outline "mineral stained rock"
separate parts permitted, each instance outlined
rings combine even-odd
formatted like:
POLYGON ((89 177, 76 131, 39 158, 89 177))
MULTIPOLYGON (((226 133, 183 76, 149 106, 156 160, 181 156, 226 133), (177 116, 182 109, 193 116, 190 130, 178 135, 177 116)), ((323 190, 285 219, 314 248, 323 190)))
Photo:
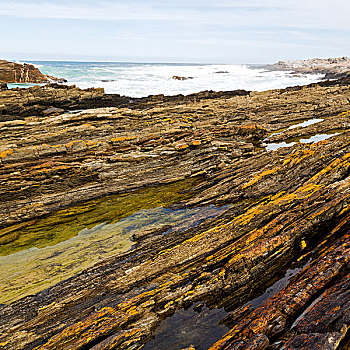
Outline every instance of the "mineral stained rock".
POLYGON ((0 83, 51 83, 66 82, 65 79, 58 78, 42 74, 39 69, 30 64, 24 63, 23 64, 11 62, 4 60, 0 60, 0 83))
MULTIPOLYGON (((42 88, 37 93, 51 96, 49 107, 62 108, 67 112, 43 113, 44 97, 32 110, 26 106, 16 107, 15 99, 7 98, 1 102, 6 113, 1 123, 0 156, 1 201, 0 238, 4 248, 19 241, 24 226, 64 208, 108 195, 127 193, 141 188, 196 179, 186 197, 171 207, 182 210, 210 206, 224 206, 222 212, 180 232, 160 223, 158 227, 133 235, 133 249, 115 254, 54 285, 11 302, 4 300, 0 308, 0 349, 140 349, 150 340, 164 320, 180 310, 195 306, 196 313, 207 313, 214 309, 226 310, 229 315, 222 320, 229 331, 215 343, 205 344, 210 349, 346 349, 349 322, 350 218, 350 81, 346 78, 336 81, 263 92, 200 93, 189 96, 166 97, 160 96, 138 99, 104 95, 87 97, 92 91, 73 89, 75 94, 86 95, 86 105, 97 108, 68 113, 70 100, 61 98, 61 90, 54 87, 42 88), (263 145, 294 139, 295 145, 267 152, 263 145), (298 141, 319 133, 335 135, 324 141, 304 143, 298 141), (296 271, 293 277, 282 277, 292 268, 296 271), (269 286, 280 286, 265 298, 269 286)), ((168 349, 201 348, 187 336, 178 344, 169 344, 168 349)), ((17 89, 16 94, 23 96, 32 92, 17 89)), ((84 210, 94 210, 89 203, 84 210)), ((168 331, 182 333, 181 328, 168 331)), ((0 99, 8 93, 1 90, 0 99)))

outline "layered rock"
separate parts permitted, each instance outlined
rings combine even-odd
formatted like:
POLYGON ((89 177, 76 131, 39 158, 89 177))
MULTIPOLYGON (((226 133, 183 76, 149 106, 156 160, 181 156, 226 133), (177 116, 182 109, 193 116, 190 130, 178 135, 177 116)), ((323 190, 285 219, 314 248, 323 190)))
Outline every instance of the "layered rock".
MULTIPOLYGON (((104 97, 102 89, 81 90, 76 88, 50 86, 5 91, 0 94, 5 120, 2 124, 1 156, 3 185, 2 204, 11 214, 3 217, 1 222, 3 226, 51 212, 56 209, 99 196, 130 190, 141 186, 178 180, 200 173, 208 173, 230 165, 233 161, 252 156, 262 149, 262 141, 268 133, 282 128, 291 123, 319 116, 336 114, 342 112, 347 101, 348 86, 322 87, 315 85, 299 92, 280 90, 226 98, 227 93, 217 99, 208 94, 208 98, 198 95, 199 103, 188 98, 182 102, 174 98, 166 102, 159 98, 141 99, 130 104, 126 97, 113 100, 125 108, 105 108, 66 114, 61 114, 51 107, 75 108, 114 101, 104 97), (23 120, 17 121, 7 119, 18 119, 17 112, 23 120), (59 175, 52 177, 57 170, 59 175), (30 118, 22 116, 33 114, 30 118)), ((332 123, 315 124, 323 133, 333 129, 332 123)), ((346 129, 348 125, 348 116, 344 114, 338 127, 346 129)), ((293 132, 307 132, 305 128, 297 128, 293 132)))
POLYGON ((83 108, 95 107, 100 105, 100 101, 104 95, 104 90, 100 88, 94 88, 82 90, 74 86, 70 86, 54 84, 49 84, 43 87, 37 86, 26 89, 5 89, 0 94, 0 120, 3 121, 17 120, 22 119, 28 116, 33 116, 38 117, 53 114, 61 113, 68 110, 83 108))
POLYGON ((42 74, 39 69, 34 66, 30 64, 25 63, 21 64, 4 60, 0 60, 0 82, 7 83, 45 83, 62 82, 66 82, 66 79, 58 78, 42 74))
POLYGON ((203 100, 219 98, 228 98, 236 96, 247 96, 249 92, 242 90, 220 92, 206 91, 195 94, 191 94, 186 96, 180 95, 171 96, 157 95, 144 98, 134 98, 123 96, 116 94, 105 94, 103 88, 90 88, 82 90, 74 85, 72 86, 53 84, 48 84, 43 87, 36 86, 26 89, 15 88, 9 90, 6 84, 2 84, 0 91, 7 90, 0 94, 0 116, 3 121, 7 121, 32 116, 46 116, 52 112, 57 114, 57 110, 49 110, 53 108, 62 109, 61 113, 74 110, 103 107, 127 107, 131 109, 137 109, 148 108, 165 103, 174 104, 196 102, 203 100))
MULTIPOLYGON (((210 93, 170 98, 162 96, 133 100, 102 96, 94 100, 109 107, 52 115, 21 115, 20 119, 3 121, 1 125, 1 208, 2 244, 15 244, 21 234, 21 225, 31 225, 31 220, 72 205, 109 194, 128 192, 142 187, 201 177, 200 183, 194 181, 191 194, 175 205, 177 209, 227 205, 220 215, 182 231, 168 231, 169 227, 162 225, 134 236, 135 244, 132 250, 116 254, 45 290, 0 306, 0 343, 3 349, 137 349, 147 343, 164 320, 184 308, 195 305, 198 313, 208 313, 208 309, 227 309, 227 316, 222 320, 231 330, 215 344, 206 344, 213 349, 334 349, 344 347, 349 322, 347 305, 350 264, 350 177, 350 86, 346 80, 257 93, 210 93), (310 136, 320 132, 333 134, 336 129, 338 134, 322 142, 306 144, 297 142, 294 146, 267 152, 262 144, 310 136), (290 129, 289 126, 314 118, 324 119, 312 125, 290 129), (295 277, 283 277, 288 268, 295 270, 295 277), (265 297, 265 288, 276 285, 277 289, 265 297)), ((93 208, 95 204, 90 202, 86 207, 72 209, 72 213, 93 208)), ((182 344, 179 349, 195 345, 190 342, 182 344)), ((168 332, 180 332, 179 328, 168 332)))

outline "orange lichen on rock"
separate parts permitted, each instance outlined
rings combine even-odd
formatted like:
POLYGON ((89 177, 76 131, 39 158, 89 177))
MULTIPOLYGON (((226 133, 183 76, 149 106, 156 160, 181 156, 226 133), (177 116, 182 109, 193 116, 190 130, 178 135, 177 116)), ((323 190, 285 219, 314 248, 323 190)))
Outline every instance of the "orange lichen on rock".
POLYGON ((8 150, 1 151, 0 154, 0 158, 4 158, 10 155, 12 155, 14 150, 12 149, 6 149, 8 150))
POLYGON ((177 145, 176 144, 175 148, 180 151, 189 148, 189 145, 185 143, 177 145))
POLYGON ((131 141, 136 139, 136 136, 119 136, 121 137, 117 137, 111 138, 112 143, 113 142, 116 142, 131 141))

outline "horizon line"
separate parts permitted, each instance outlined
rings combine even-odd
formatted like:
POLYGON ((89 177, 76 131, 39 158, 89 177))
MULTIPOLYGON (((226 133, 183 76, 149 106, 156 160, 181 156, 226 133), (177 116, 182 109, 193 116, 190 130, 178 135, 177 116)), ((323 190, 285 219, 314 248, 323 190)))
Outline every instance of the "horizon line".
MULTIPOLYGON (((59 62, 66 63, 64 62, 70 63, 74 62, 79 63, 114 63, 137 64, 174 64, 187 65, 185 64, 194 65, 265 65, 270 63, 233 63, 213 62, 178 62, 174 61, 170 62, 164 61, 151 61, 147 62, 143 61, 109 61, 111 60, 104 61, 100 60, 96 61, 94 60, 90 61, 86 60, 66 60, 34 59, 13 59, 12 63, 13 62, 19 62, 23 63, 30 62, 59 62)), ((12 62, 7 59, 9 62, 12 62)))

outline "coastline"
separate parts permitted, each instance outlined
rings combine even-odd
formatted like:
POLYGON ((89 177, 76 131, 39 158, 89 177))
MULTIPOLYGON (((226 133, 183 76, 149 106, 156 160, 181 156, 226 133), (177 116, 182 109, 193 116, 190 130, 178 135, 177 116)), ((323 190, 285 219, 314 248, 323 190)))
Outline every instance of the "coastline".
MULTIPOLYGON (((75 274, 14 301, 0 305, 0 341, 2 349, 58 349, 63 343, 66 349, 84 347, 128 349, 146 344, 161 324, 179 310, 195 305, 200 315, 210 309, 226 309, 224 323, 230 331, 212 347, 219 350, 255 344, 257 350, 281 341, 287 345, 303 341, 302 345, 323 344, 331 331, 338 344, 347 337, 345 330, 347 290, 350 279, 346 273, 350 255, 348 232, 350 211, 349 200, 350 118, 349 109, 350 79, 343 79, 261 92, 240 90, 228 92, 203 92, 186 96, 153 96, 138 99, 104 93, 102 89, 83 90, 59 85, 0 91, 1 121, 0 177, 2 184, 0 248, 14 243, 33 225, 52 218, 63 209, 67 209, 59 219, 94 210, 96 203, 87 202, 96 198, 100 204, 111 195, 126 195, 145 188, 157 192, 161 185, 193 183, 185 190, 186 198, 171 204, 165 204, 167 210, 185 210, 214 206, 223 208, 222 212, 201 220, 182 230, 169 231, 169 225, 159 224, 149 230, 142 230, 133 236, 133 248, 123 252, 115 250, 109 256, 75 274), (254 309, 244 305, 278 280, 292 265, 296 268, 295 276, 254 309), (264 144, 285 142, 293 139, 294 145, 267 152, 264 144), (306 144, 299 141, 320 134, 335 135, 324 141, 306 144), (320 312, 328 319, 319 326, 306 328, 305 322, 318 324, 320 312), (333 308, 337 308, 337 328, 330 328, 333 308)), ((62 267, 52 261, 51 272, 59 274, 62 267)), ((64 264, 74 263, 67 257, 64 264)))
MULTIPOLYGON (((178 64, 159 64, 123 63, 114 62, 110 63, 70 62, 41 62, 35 66, 46 74, 64 76, 67 81, 66 85, 75 85, 83 89, 88 88, 104 88, 106 93, 130 96, 139 98, 151 95, 163 94, 167 96, 181 94, 186 95, 206 90, 223 91, 231 91, 237 89, 264 91, 270 89, 283 88, 293 85, 303 85, 316 82, 322 78, 322 74, 302 74, 296 76, 284 71, 270 71, 263 68, 253 68, 244 64, 227 65, 213 64, 194 64, 190 65, 178 64)), ((19 85, 10 85, 10 87, 22 87, 19 85)))

